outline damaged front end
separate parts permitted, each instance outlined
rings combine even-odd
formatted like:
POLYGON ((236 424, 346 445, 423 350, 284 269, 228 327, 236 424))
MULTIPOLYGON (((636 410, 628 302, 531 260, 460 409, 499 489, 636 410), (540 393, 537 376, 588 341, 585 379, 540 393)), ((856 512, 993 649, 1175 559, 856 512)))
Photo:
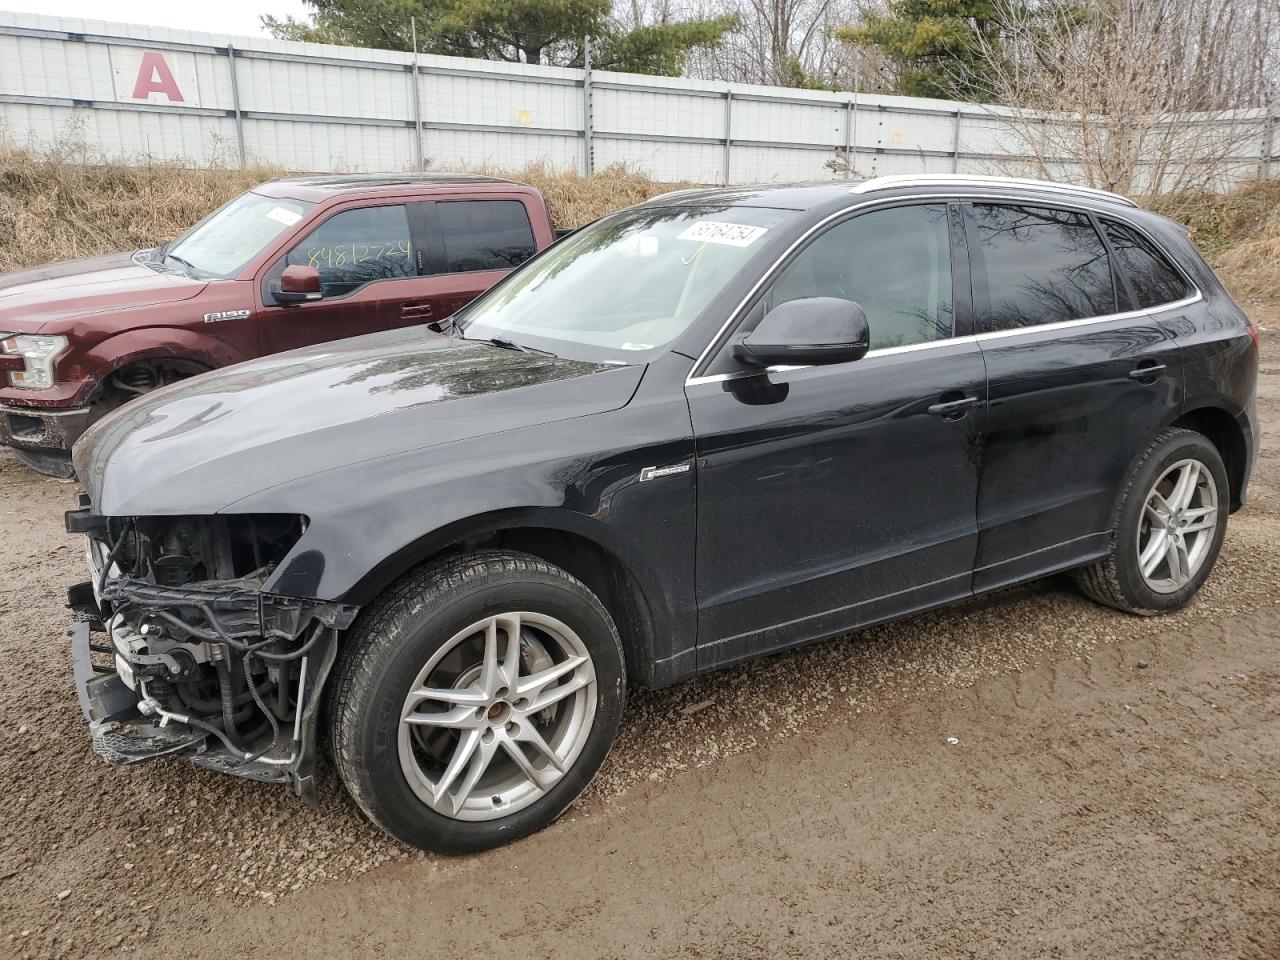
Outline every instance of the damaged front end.
POLYGON ((111 764, 130 764, 163 756, 182 755, 207 768, 263 781, 290 782, 301 797, 312 799, 319 699, 336 654, 338 635, 351 624, 357 609, 343 604, 264 593, 263 584, 304 532, 306 519, 295 515, 250 515, 107 517, 95 515, 86 496, 79 509, 67 513, 67 530, 87 536, 91 580, 71 588, 68 598, 75 620, 71 636, 77 689, 96 751, 111 764))

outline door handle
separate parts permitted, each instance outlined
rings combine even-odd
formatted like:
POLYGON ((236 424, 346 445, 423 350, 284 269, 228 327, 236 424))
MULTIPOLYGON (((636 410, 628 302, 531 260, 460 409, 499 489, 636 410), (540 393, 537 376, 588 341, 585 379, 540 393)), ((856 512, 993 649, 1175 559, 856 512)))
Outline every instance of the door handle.
POLYGON ((1142 382, 1153 382, 1161 376, 1167 369, 1166 364, 1149 363, 1138 366, 1128 373, 1128 378, 1142 382))
POLYGON ((957 420, 963 418, 968 409, 978 404, 978 398, 970 396, 948 401, 939 402, 929 406, 926 411, 931 415, 938 416, 946 420, 957 420))
POLYGON ((413 320, 424 320, 430 318, 433 314, 433 305, 429 302, 422 303, 408 303, 402 304, 400 312, 402 319, 413 320))

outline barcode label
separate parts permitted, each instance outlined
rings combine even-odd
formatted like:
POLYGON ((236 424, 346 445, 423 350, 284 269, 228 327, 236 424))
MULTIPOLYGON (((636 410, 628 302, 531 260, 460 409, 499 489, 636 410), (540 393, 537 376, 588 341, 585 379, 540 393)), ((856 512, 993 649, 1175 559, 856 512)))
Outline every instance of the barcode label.
POLYGON ((702 221, 691 225, 679 235, 678 239, 706 243, 715 243, 741 247, 748 247, 767 232, 767 228, 763 227, 713 221, 702 221))

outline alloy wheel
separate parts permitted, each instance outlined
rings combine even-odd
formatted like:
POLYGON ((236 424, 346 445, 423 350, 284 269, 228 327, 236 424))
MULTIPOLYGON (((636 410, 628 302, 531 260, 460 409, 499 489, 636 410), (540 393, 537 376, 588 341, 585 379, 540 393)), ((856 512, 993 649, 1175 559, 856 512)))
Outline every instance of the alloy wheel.
POLYGON ((1218 495, 1213 476, 1205 465, 1195 459, 1183 459, 1169 466, 1160 476, 1147 495, 1137 534, 1138 562, 1142 578, 1152 590, 1161 593, 1173 593, 1185 587, 1197 575, 1210 552, 1218 522, 1218 495))
POLYGON ((542 614, 526 611, 497 614, 468 626, 439 648, 417 675, 403 704, 398 732, 400 766, 413 792, 431 809, 450 818, 473 821, 503 818, 536 802, 568 772, 582 750, 591 731, 597 703, 596 677, 591 657, 581 638, 563 622, 542 614))

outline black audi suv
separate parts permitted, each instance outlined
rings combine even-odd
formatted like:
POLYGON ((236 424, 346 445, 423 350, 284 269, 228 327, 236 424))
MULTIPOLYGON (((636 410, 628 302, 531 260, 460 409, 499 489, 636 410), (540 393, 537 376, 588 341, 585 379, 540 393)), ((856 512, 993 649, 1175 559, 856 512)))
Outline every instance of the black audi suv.
POLYGON ((181 753, 202 766, 313 792, 318 744, 328 743, 340 779, 369 818, 408 844, 446 852, 476 851, 529 834, 561 814, 594 775, 614 740, 629 687, 672 684, 697 673, 1066 570, 1090 597, 1125 612, 1153 615, 1183 606, 1210 574, 1257 455, 1257 332, 1177 225, 1113 194, 1040 182, 989 178, 926 177, 677 192, 613 214, 563 239, 437 328, 398 329, 264 358, 157 390, 97 424, 74 449, 86 491, 67 528, 88 535, 91 580, 71 588, 75 674, 96 750, 116 764, 181 753))

